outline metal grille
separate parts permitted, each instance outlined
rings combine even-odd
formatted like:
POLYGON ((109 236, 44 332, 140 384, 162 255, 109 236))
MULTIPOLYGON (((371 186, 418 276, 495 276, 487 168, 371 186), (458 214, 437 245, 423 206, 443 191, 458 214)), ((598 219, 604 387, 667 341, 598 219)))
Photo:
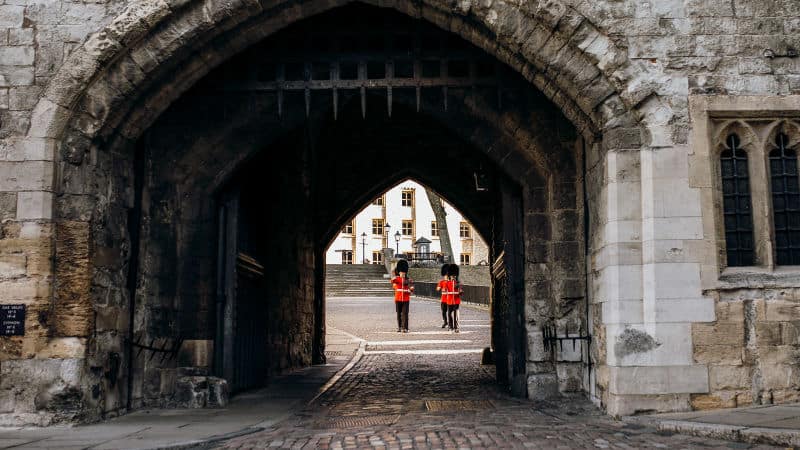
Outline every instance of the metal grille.
POLYGON ((787 148, 788 138, 785 134, 779 133, 776 138, 774 149, 769 154, 776 248, 776 261, 778 265, 795 265, 800 264, 800 191, 798 182, 797 161, 797 155, 794 150, 787 148))
POLYGON ((325 422, 318 423, 319 428, 325 429, 336 428, 334 429, 347 428, 359 428, 368 426, 385 425, 392 425, 398 420, 400 416, 395 414, 396 415, 353 416, 355 417, 340 417, 332 418, 325 422))
POLYGON ((436 103, 448 111, 448 99, 454 92, 489 91, 500 107, 502 89, 498 80, 507 70, 476 47, 462 39, 444 32, 422 21, 409 18, 388 17, 365 8, 353 7, 350 14, 360 17, 355 22, 348 16, 350 27, 342 28, 341 22, 322 16, 286 30, 241 56, 231 66, 242 70, 228 70, 223 84, 225 91, 258 92, 277 96, 278 115, 282 115, 287 97, 292 93, 300 94, 305 104, 306 114, 310 113, 313 95, 332 99, 335 118, 343 99, 354 95, 360 97, 362 114, 366 116, 367 94, 385 95, 388 115, 392 115, 392 106, 396 99, 411 100, 419 112, 422 98, 436 103))
POLYGON ((727 262, 729 266, 748 266, 754 264, 752 213, 749 185, 748 163, 747 154, 739 147, 741 139, 735 134, 730 134, 726 140, 726 147, 720 157, 722 180, 724 220, 726 239, 727 262))
POLYGON ((425 404, 428 411, 437 412, 460 411, 480 411, 494 408, 494 406, 489 400, 428 400, 425 404))

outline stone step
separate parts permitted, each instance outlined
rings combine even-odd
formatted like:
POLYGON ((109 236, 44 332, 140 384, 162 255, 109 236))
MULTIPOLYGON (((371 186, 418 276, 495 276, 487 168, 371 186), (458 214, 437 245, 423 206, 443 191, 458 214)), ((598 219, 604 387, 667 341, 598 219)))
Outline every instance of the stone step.
POLYGON ((334 297, 339 296, 343 297, 347 296, 358 297, 374 296, 381 297, 393 295, 393 291, 386 277, 386 271, 383 265, 326 265, 326 295, 334 297))

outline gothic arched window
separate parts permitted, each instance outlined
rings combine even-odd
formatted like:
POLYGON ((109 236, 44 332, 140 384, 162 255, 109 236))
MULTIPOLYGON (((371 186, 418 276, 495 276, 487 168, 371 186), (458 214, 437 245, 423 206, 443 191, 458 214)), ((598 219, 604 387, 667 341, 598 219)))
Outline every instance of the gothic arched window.
POLYGON ((748 162, 747 153, 741 149, 739 136, 735 134, 729 134, 725 141, 725 147, 720 156, 722 182, 724 222, 725 229, 727 260, 727 266, 749 266, 754 264, 753 226, 749 185, 748 162))
POLYGON ((779 133, 776 137, 773 149, 769 152, 771 190, 772 196, 775 237, 776 265, 800 265, 800 187, 798 183, 797 156, 793 149, 787 148, 789 140, 785 134, 779 133))

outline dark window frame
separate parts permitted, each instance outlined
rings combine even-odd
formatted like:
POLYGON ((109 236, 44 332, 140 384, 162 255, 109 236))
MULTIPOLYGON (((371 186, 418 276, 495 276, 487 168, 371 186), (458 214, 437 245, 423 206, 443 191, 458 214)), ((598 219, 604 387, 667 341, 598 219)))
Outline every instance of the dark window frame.
POLYGON ((723 204, 723 223, 725 234, 727 263, 729 267, 755 266, 754 233, 748 155, 746 151, 740 147, 741 140, 737 134, 731 133, 725 138, 725 147, 719 157, 723 204))
POLYGON ((788 147, 789 139, 787 135, 781 132, 776 135, 773 147, 768 154, 770 190, 772 205, 772 218, 774 234, 775 258, 775 264, 780 266, 793 265, 800 265, 800 183, 798 179, 798 167, 797 152, 788 147))

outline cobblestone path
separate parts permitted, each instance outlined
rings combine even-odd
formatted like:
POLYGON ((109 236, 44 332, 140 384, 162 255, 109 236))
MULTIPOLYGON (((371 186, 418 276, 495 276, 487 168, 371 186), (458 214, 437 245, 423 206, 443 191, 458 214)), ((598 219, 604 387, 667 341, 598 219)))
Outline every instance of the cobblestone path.
MULTIPOLYGON (((273 428, 224 442, 220 448, 233 449, 275 448, 298 449, 353 449, 357 448, 402 449, 432 448, 451 449, 534 448, 545 449, 624 448, 664 448, 675 449, 718 448, 771 448, 679 435, 661 434, 650 428, 613 420, 603 414, 582 397, 568 398, 555 404, 538 404, 510 397, 495 383, 493 366, 480 366, 480 353, 429 354, 433 346, 443 347, 441 333, 426 341, 419 339, 426 328, 432 334, 439 328, 435 322, 418 322, 423 330, 412 336, 404 335, 378 334, 382 324, 384 330, 392 324, 363 319, 354 313, 336 322, 337 327, 349 324, 348 333, 368 337, 367 354, 326 393, 298 414, 273 428), (380 352, 400 340, 415 340, 419 343, 403 345, 404 352, 380 352), (386 341, 390 335, 396 340, 386 341)), ((453 350, 475 346, 488 338, 488 329, 481 328, 480 316, 486 318, 486 312, 472 311, 464 314, 473 326, 473 334, 443 335, 454 342, 444 347, 453 350)), ((435 317, 436 303, 425 306, 418 302, 414 306, 419 315, 435 317)))

